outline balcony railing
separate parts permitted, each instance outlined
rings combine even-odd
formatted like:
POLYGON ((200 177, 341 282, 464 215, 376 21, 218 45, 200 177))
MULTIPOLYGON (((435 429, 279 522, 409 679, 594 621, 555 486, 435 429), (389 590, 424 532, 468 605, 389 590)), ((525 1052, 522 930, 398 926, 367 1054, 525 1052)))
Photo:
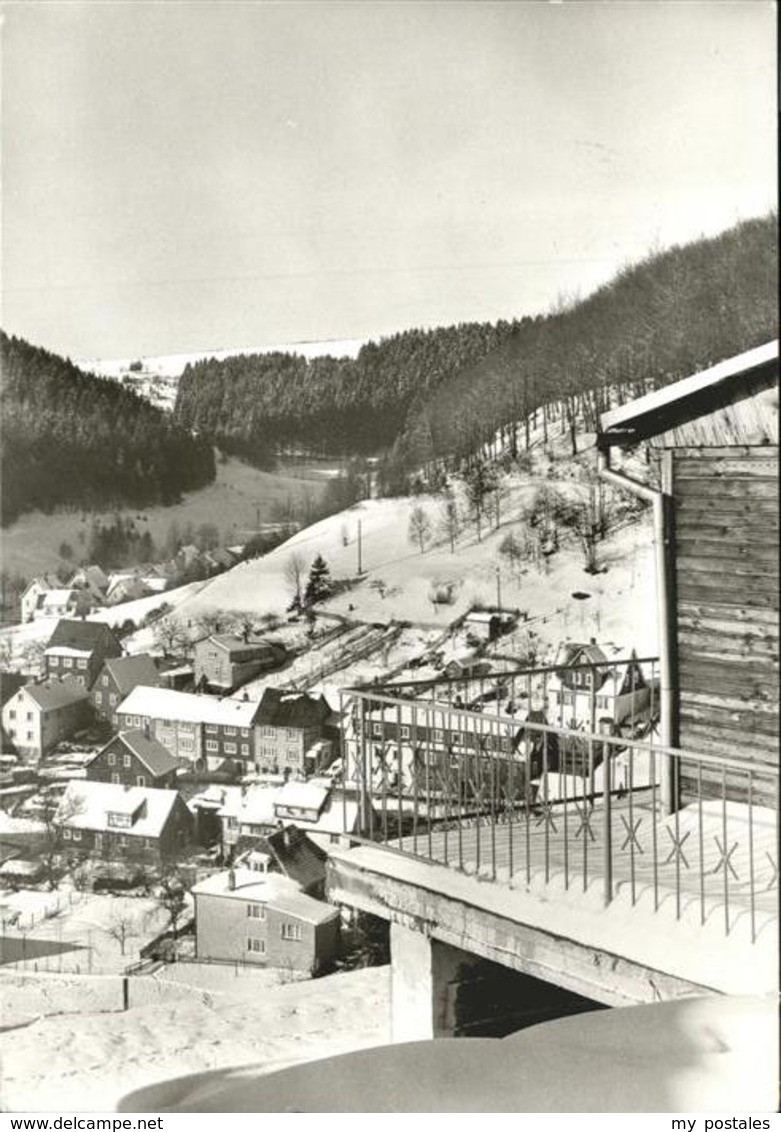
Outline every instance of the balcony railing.
POLYGON ((591 893, 598 885, 606 905, 619 898, 654 910, 673 908, 676 919, 694 914, 701 924, 719 915, 728 936, 739 920, 749 923, 751 942, 777 914, 779 777, 777 767, 754 758, 746 735, 746 757, 730 757, 660 746, 655 733, 657 692, 653 660, 625 662, 625 672, 637 672, 626 685, 622 674, 610 684, 617 696, 638 687, 643 694, 624 701, 617 718, 598 714, 597 698, 607 686, 601 672, 583 686, 588 693, 582 712, 597 726, 565 727, 550 723, 542 702, 568 687, 551 669, 510 674, 498 693, 490 686, 468 707, 451 682, 360 690, 343 694, 343 765, 346 782, 359 801, 359 821, 355 838, 509 886, 554 886, 591 893), (688 791, 672 814, 663 803, 661 781, 671 769, 675 778, 685 776, 688 791))

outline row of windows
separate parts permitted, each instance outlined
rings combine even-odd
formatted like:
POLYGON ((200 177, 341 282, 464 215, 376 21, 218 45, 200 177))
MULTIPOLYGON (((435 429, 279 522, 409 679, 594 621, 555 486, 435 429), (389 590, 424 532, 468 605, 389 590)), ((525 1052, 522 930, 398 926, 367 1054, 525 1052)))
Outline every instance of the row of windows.
POLYGON ((73 658, 68 657, 60 658, 55 657, 48 660, 55 665, 60 664, 62 667, 68 669, 75 667, 81 670, 86 670, 88 666, 88 659, 78 659, 75 664, 73 658))
MULTIPOLYGON (((569 691, 560 692, 556 691, 554 694, 554 702, 559 705, 573 705, 576 701, 575 697, 576 693, 569 691)), ((597 695, 595 698, 595 706, 599 709, 607 709, 610 705, 610 697, 605 695, 597 695)))
MULTIPOLYGON (((471 745, 476 737, 473 733, 448 732, 435 728, 431 734, 431 741, 435 743, 448 743, 454 745, 471 745)), ((510 739, 488 734, 478 734, 477 737, 484 746, 504 751, 508 751, 510 747, 510 739)), ((395 736, 396 724, 388 724, 384 733, 382 723, 375 722, 372 726, 373 737, 390 739, 395 736)), ((416 741, 422 743, 427 742, 427 728, 421 727, 416 730, 416 741)), ((410 739, 410 727, 402 725, 401 730, 401 739, 410 739)))
MULTIPOLYGON (((33 722, 33 712, 26 712, 26 722, 33 722)), ((12 709, 9 712, 9 718, 15 720, 16 718, 16 711, 12 709)))
MULTIPOLYGON (((29 743, 34 742, 34 735, 32 731, 27 731, 25 735, 25 741, 29 743)), ((16 731, 14 727, 9 727, 8 730, 9 737, 12 739, 16 739, 16 731)))

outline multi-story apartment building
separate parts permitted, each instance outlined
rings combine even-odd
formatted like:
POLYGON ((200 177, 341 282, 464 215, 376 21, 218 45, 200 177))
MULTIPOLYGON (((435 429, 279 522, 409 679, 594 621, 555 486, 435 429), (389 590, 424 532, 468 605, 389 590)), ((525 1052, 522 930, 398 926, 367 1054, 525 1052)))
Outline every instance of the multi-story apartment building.
POLYGON ((167 688, 138 686, 118 705, 115 715, 116 726, 121 729, 148 729, 150 735, 159 741, 180 764, 215 770, 232 768, 241 774, 253 768, 255 761, 255 722, 259 706, 257 702, 220 698, 177 691, 167 688))

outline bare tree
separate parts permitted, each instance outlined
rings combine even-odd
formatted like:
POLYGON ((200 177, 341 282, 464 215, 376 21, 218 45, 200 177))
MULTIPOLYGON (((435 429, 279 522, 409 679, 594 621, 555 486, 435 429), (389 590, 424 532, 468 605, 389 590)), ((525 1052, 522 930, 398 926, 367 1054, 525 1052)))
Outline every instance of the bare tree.
POLYGON ((524 549, 521 543, 518 539, 512 532, 507 532, 499 546, 499 554, 507 561, 512 573, 519 574, 520 570, 520 564, 523 560, 524 556, 524 549))
POLYGON ((410 513, 408 529, 408 537, 410 541, 416 543, 419 547, 421 555, 425 552, 426 544, 430 541, 431 535, 431 523, 427 513, 419 504, 412 508, 410 513))
POLYGON ((131 911, 126 908, 122 909, 114 907, 108 924, 103 929, 107 935, 119 944, 121 956, 125 956, 128 939, 139 934, 139 927, 137 919, 133 915, 131 911))
POLYGON ((156 901, 159 907, 168 914, 169 924, 175 942, 178 934, 179 925, 187 906, 186 896, 187 886, 176 864, 172 863, 166 866, 160 878, 156 895, 156 901))
POLYGON ((291 608, 300 609, 302 602, 303 579, 306 567, 304 558, 299 552, 295 551, 288 556, 283 569, 283 575, 286 586, 292 595, 291 608))
POLYGON ((443 500, 442 507, 441 527, 450 544, 451 553, 455 553, 455 544, 458 538, 460 531, 460 517, 456 500, 452 493, 448 493, 443 500))
POLYGON ((220 632, 227 628, 228 623, 228 619, 225 613, 219 610, 215 609, 205 611, 196 618, 194 622, 194 627, 199 637, 207 637, 220 632))
POLYGON ((45 881, 50 889, 54 890, 67 871, 67 864, 65 858, 65 849, 73 844, 70 826, 72 819, 82 813, 85 807, 84 799, 76 794, 69 794, 62 798, 57 798, 47 792, 39 812, 40 830, 34 842, 34 855, 40 860, 45 881))
POLYGON ((185 639, 183 628, 179 621, 169 616, 161 619, 155 623, 153 630, 153 638, 157 647, 161 648, 165 656, 173 654, 177 649, 182 647, 185 639))

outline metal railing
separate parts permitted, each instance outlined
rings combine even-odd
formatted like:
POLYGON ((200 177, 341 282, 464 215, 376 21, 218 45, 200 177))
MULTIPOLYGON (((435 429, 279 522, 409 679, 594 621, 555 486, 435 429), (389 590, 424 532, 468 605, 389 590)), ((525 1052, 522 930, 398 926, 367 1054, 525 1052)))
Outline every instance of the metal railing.
MULTIPOLYGON (((413 698, 408 685, 343 693, 343 776, 359 807, 354 838, 511 886, 554 885, 586 892, 599 884, 606 905, 619 896, 634 905, 674 908, 675 917, 694 916, 701 923, 721 915, 728 935, 740 918, 748 918, 752 943, 777 910, 779 778, 777 767, 748 756, 740 758, 660 746, 654 733, 652 660, 624 662, 640 673, 646 705, 633 701, 622 720, 605 718, 600 727, 564 727, 546 722, 549 715, 528 696, 522 706, 511 682, 498 695, 470 707, 454 703, 440 684, 424 687, 424 698, 413 698), (665 762, 686 787, 672 814, 663 806, 660 784, 665 762)), ((548 696, 567 687, 544 670, 514 674, 515 678, 546 677, 539 685, 548 696)), ((593 680, 588 694, 595 699, 600 693, 593 680)))

